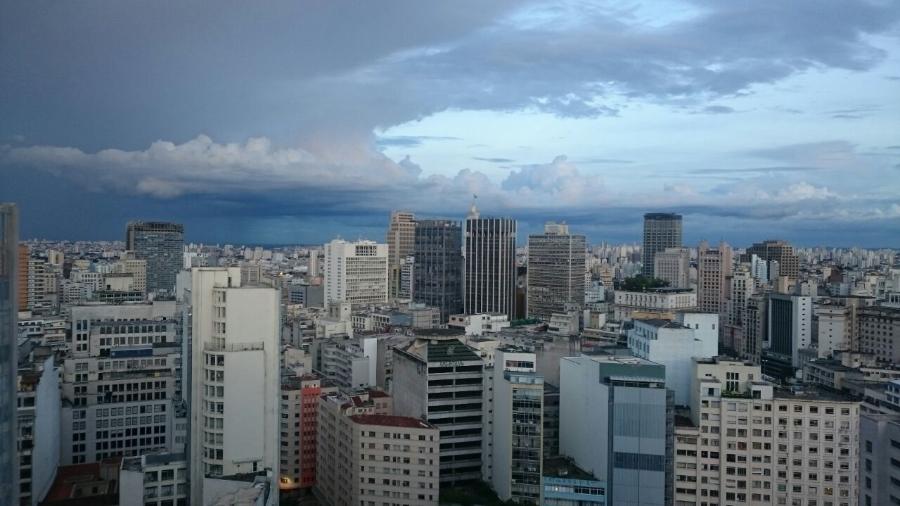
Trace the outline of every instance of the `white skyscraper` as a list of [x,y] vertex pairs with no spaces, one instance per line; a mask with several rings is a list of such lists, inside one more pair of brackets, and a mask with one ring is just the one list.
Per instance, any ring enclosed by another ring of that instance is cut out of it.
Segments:
[[223,495],[233,492],[240,483],[231,486],[223,477],[266,472],[277,478],[279,474],[279,412],[280,378],[279,341],[280,311],[278,290],[257,286],[241,286],[240,268],[194,268],[192,279],[193,340],[191,432],[192,504],[206,505]]
[[370,241],[349,242],[337,239],[325,245],[325,278],[324,287],[326,304],[341,302],[349,302],[353,304],[387,303],[389,286],[388,277],[388,246]]

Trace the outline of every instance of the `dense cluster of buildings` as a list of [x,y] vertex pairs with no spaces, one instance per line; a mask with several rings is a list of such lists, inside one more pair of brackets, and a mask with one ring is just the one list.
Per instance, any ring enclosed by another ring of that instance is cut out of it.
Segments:
[[642,245],[592,245],[563,223],[548,223],[542,232],[520,237],[515,219],[482,216],[474,204],[465,220],[423,219],[403,210],[391,214],[385,242],[334,240],[322,246],[269,248],[253,246],[185,244],[182,225],[156,222],[129,222],[123,242],[18,241],[16,207],[0,205],[0,477],[0,505],[272,505],[300,498],[328,505],[426,505],[483,492],[520,504],[575,505],[693,505],[748,504],[844,506],[900,504],[900,272],[894,250],[798,249],[781,240],[766,240],[742,249],[723,243],[685,246],[680,214],[647,213]]

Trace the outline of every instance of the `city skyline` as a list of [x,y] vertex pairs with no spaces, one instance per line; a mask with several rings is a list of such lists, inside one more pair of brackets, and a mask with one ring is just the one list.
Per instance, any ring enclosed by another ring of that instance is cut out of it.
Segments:
[[[245,6],[169,5],[165,10],[148,3],[115,8],[92,3],[46,9],[32,3],[13,5],[0,26],[8,41],[0,51],[0,69],[17,78],[0,81],[6,101],[0,104],[0,200],[20,203],[22,237],[113,239],[122,223],[137,218],[184,222],[191,240],[266,243],[324,242],[335,234],[379,238],[384,216],[399,202],[420,216],[461,219],[474,192],[485,214],[516,217],[523,233],[538,233],[544,221],[565,221],[594,241],[620,242],[638,235],[643,212],[677,212],[686,218],[685,240],[747,244],[765,237],[782,237],[798,245],[853,245],[894,248],[900,232],[900,147],[894,134],[900,126],[900,44],[897,37],[900,4],[862,1],[836,3],[796,2],[772,5],[667,1],[623,6],[606,4],[492,2],[491,7],[410,3],[360,7],[360,16],[347,17],[338,6],[278,3],[252,17]],[[197,18],[205,19],[202,35],[191,28]]]

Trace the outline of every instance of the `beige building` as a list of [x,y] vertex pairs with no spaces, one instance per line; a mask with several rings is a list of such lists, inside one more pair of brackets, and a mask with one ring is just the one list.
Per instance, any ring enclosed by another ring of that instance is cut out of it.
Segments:
[[732,274],[732,248],[722,241],[716,248],[711,248],[704,240],[698,247],[698,265],[697,300],[698,310],[720,314],[720,323],[724,322],[727,317],[727,296],[730,290],[729,278]]
[[617,290],[614,295],[614,318],[618,321],[631,320],[637,312],[643,315],[647,313],[657,314],[661,317],[674,317],[674,313],[681,310],[692,310],[697,308],[697,295],[693,290],[687,289],[665,288],[658,288],[640,292]]
[[393,211],[391,215],[389,227],[386,238],[386,242],[388,246],[389,280],[389,295],[392,300],[399,297],[401,284],[402,264],[409,256],[413,255],[414,247],[416,223],[414,213],[402,211]]
[[129,258],[125,258],[116,263],[113,268],[113,273],[128,273],[132,274],[133,282],[133,289],[146,294],[147,274],[147,261],[143,259]]
[[690,250],[687,248],[667,248],[666,250],[656,253],[654,259],[654,277],[667,281],[672,288],[690,288]]
[[854,506],[858,504],[859,418],[859,403],[847,397],[810,387],[791,391],[775,389],[772,384],[761,380],[760,366],[745,362],[715,358],[695,360],[690,412],[676,415],[675,444],[675,505],[749,505]]
[[325,268],[324,297],[326,306],[333,303],[346,302],[353,304],[377,304],[387,302],[389,294],[388,277],[388,246],[370,241],[349,242],[337,239],[325,245]]
[[436,426],[415,418],[390,415],[383,412],[392,411],[389,403],[370,402],[363,399],[331,395],[320,398],[318,433],[318,463],[316,488],[327,504],[335,506],[377,505],[437,505],[439,497],[439,463],[440,431]]

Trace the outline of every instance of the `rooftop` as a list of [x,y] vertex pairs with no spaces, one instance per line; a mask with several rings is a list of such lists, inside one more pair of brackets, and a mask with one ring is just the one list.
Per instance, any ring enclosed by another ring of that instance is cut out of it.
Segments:
[[549,457],[543,460],[543,471],[542,475],[545,477],[555,477],[582,480],[598,481],[593,475],[578,467],[573,460],[563,456]]
[[675,321],[656,318],[650,318],[648,319],[636,319],[635,321],[658,328],[665,328],[686,329],[690,328]]
[[353,422],[360,424],[408,428],[429,429],[437,429],[437,427],[422,420],[416,418],[400,416],[386,415],[377,415],[372,414],[368,415],[353,415],[349,417]]

